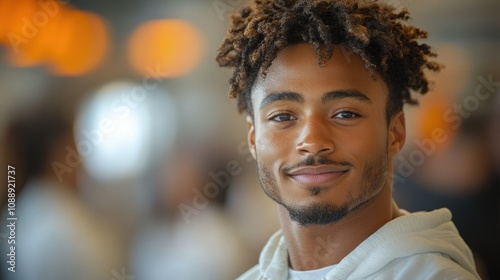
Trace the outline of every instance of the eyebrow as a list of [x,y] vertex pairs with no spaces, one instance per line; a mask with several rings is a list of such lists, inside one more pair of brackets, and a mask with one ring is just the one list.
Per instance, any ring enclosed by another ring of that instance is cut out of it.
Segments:
[[322,102],[325,103],[329,101],[341,99],[350,98],[361,101],[367,103],[372,103],[372,101],[369,97],[357,90],[353,89],[348,89],[350,90],[338,90],[325,93],[322,98]]
[[[348,90],[338,90],[327,92],[322,96],[322,102],[324,103],[335,100],[350,98],[371,104],[372,100],[367,96],[359,91],[354,89],[350,89]],[[304,103],[304,99],[302,95],[298,93],[285,91],[287,92],[280,92],[272,93],[266,96],[262,101],[259,108],[261,110],[268,105],[278,101],[291,101],[299,103]]]
[[261,110],[266,106],[277,101],[291,101],[299,103],[304,103],[304,98],[300,94],[293,92],[279,92],[275,93],[272,93],[266,96],[261,102],[259,109]]

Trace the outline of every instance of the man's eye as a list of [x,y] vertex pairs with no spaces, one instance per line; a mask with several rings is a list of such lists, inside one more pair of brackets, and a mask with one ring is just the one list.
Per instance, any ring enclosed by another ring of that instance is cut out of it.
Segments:
[[346,119],[355,118],[359,116],[359,115],[350,111],[343,111],[333,116],[336,118]]
[[284,122],[293,120],[297,120],[296,119],[293,115],[285,113],[281,113],[281,114],[276,115],[271,118],[271,120],[279,122]]

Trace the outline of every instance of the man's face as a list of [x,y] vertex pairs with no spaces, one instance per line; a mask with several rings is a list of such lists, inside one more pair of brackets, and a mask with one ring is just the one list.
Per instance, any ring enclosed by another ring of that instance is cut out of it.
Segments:
[[317,62],[317,57],[311,45],[301,44],[285,48],[278,55],[269,69],[266,78],[257,78],[252,91],[252,103],[254,111],[254,119],[248,118],[248,133],[250,149],[257,161],[260,182],[266,194],[289,211],[290,218],[302,225],[331,223],[337,221],[378,194],[383,187],[389,187],[388,172],[392,170],[392,158],[399,150],[404,141],[404,116],[402,112],[392,118],[389,126],[386,119],[387,87],[381,78],[373,79],[365,68],[363,62],[356,55],[346,56],[337,46],[331,59],[322,67]]

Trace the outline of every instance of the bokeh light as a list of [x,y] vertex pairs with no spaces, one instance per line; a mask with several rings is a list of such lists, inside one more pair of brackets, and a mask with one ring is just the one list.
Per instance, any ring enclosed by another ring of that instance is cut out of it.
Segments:
[[100,181],[106,182],[130,178],[142,173],[147,166],[148,161],[155,157],[155,154],[163,155],[171,146],[176,138],[177,122],[175,106],[167,93],[159,89],[148,89],[142,85],[124,80],[118,80],[106,84],[97,89],[79,111],[75,126],[76,146],[82,159],[84,167],[91,176]]
[[136,85],[125,82],[115,82],[106,85],[99,89],[83,107],[77,120],[75,129],[77,148],[82,158],[84,166],[91,176],[100,180],[108,181],[117,178],[133,176],[142,170],[145,163],[150,133],[150,118],[144,106],[137,106],[133,108],[122,102],[124,96],[131,93]]
[[[456,118],[457,113],[451,113],[454,109],[454,104],[458,102],[461,95],[466,88],[467,77],[471,75],[471,63],[468,59],[470,56],[463,47],[452,44],[440,44],[435,47],[439,55],[438,62],[444,66],[440,73],[428,76],[431,83],[429,92],[424,96],[419,98],[419,105],[415,108],[405,108],[416,113],[408,118],[409,128],[412,129],[410,138],[423,139],[432,139],[436,130],[442,130],[447,137],[451,138],[459,131],[454,122],[449,120]],[[446,142],[438,146],[437,148],[442,148],[446,146]]]
[[86,73],[90,71],[98,65],[104,57],[108,49],[109,42],[106,24],[98,15],[90,13],[74,10],[69,12],[64,19],[64,24],[60,25],[65,27],[66,31],[64,40],[66,44],[61,43],[56,46],[59,48],[53,50],[54,62],[52,70],[59,75],[78,75]]
[[128,56],[131,64],[136,72],[142,75],[146,75],[150,74],[149,68],[159,68],[164,73],[163,78],[170,77],[178,77],[186,74],[194,69],[200,62],[204,53],[205,43],[201,33],[195,26],[186,21],[177,19],[170,19],[166,20],[156,20],[147,22],[138,27],[131,36],[128,43]]
[[42,1],[26,0],[22,1],[0,0],[0,15],[2,19],[2,27],[0,27],[0,43],[6,46],[6,58],[10,65],[18,67],[29,67],[41,65],[48,66],[52,74],[62,76],[74,76],[86,74],[96,68],[103,60],[109,48],[109,35],[108,28],[104,20],[96,14],[81,11],[59,1]]

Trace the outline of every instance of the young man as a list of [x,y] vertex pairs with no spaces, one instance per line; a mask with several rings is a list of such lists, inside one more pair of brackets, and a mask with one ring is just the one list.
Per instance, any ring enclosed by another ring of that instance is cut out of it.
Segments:
[[459,235],[451,220],[451,214],[446,208],[427,213],[409,213],[399,209],[392,197],[392,181],[393,159],[405,142],[405,120],[402,103],[416,104],[410,92],[425,94],[429,90],[424,70],[438,71],[441,66],[427,59],[435,56],[428,45],[417,43],[418,39],[426,37],[426,32],[406,24],[408,13],[374,1],[282,1],[258,0],[253,7],[244,8],[232,18],[232,25],[218,53],[217,60],[220,66],[236,67],[230,82],[230,96],[237,98],[239,109],[247,113],[249,147],[257,163],[259,179],[264,192],[277,203],[282,229],[272,237],[261,253],[259,264],[240,277],[240,279],[479,279],[470,250]]

